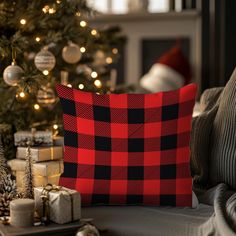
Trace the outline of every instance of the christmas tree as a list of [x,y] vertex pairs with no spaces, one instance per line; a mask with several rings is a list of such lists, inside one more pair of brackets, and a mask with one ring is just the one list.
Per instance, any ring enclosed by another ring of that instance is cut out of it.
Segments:
[[26,163],[24,177],[24,185],[23,194],[24,198],[29,198],[33,199],[34,197],[34,191],[33,176],[33,172],[32,161],[31,150],[29,146],[26,151]]
[[100,31],[91,27],[88,22],[89,17],[93,15],[93,11],[87,6],[85,0],[34,0],[30,1],[24,0],[16,0],[12,1],[4,0],[0,2],[0,48],[1,74],[4,76],[0,83],[0,91],[1,95],[0,108],[0,123],[7,121],[15,126],[16,130],[28,129],[34,127],[49,128],[54,127],[56,130],[62,124],[61,117],[61,109],[55,91],[55,82],[59,83],[86,91],[90,91],[98,93],[106,93],[110,91],[110,67],[117,59],[118,51],[117,46],[125,40],[119,36],[119,30],[117,27],[109,28]]

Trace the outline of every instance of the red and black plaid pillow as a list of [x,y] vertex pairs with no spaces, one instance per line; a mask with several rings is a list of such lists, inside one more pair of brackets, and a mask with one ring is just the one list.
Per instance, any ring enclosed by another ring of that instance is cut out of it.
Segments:
[[152,94],[120,94],[100,95],[84,92],[60,85],[56,86],[63,110],[65,143],[64,159],[65,163],[65,170],[60,179],[60,185],[75,189],[81,193],[83,205],[100,204],[133,204],[156,205],[187,206],[192,206],[192,182],[189,164],[189,145],[192,113],[195,100],[196,85],[192,84],[175,91]]

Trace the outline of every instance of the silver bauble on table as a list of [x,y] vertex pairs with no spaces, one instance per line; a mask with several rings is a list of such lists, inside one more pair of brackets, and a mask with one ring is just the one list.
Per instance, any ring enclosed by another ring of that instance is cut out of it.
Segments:
[[80,48],[79,46],[73,43],[69,43],[68,45],[63,48],[62,52],[62,56],[65,62],[69,63],[70,64],[74,64],[80,61],[80,60],[82,56],[82,52],[81,54]]
[[19,82],[22,78],[24,72],[22,68],[17,65],[15,61],[13,61],[12,64],[5,68],[4,72],[3,73],[3,78],[6,84],[8,84],[10,86],[17,86]]
[[46,49],[42,49],[41,51],[37,53],[34,59],[34,62],[37,69],[43,72],[44,71],[50,71],[54,68],[56,63],[56,59],[54,55],[49,51]]
[[53,104],[54,102],[55,104],[56,98],[55,94],[53,90],[50,86],[51,85],[46,85],[48,86],[43,86],[38,90],[37,97],[37,102],[43,107],[45,107]]

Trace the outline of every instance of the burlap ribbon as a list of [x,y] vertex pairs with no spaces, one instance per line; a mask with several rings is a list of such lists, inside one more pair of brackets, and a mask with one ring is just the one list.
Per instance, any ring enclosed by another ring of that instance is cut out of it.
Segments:
[[68,191],[64,189],[60,186],[52,185],[53,184],[48,184],[43,188],[41,198],[43,202],[43,220],[45,221],[49,221],[50,219],[50,218],[49,195],[50,192],[58,192],[62,191],[67,194],[70,198],[71,206],[71,221],[74,221],[74,213],[73,198],[72,194]]

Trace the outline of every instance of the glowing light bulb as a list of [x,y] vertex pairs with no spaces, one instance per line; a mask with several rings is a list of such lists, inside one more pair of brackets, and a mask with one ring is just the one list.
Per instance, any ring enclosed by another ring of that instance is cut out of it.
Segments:
[[56,1],[58,5],[59,4],[61,3],[61,0],[58,0]]
[[35,110],[39,110],[40,108],[41,107],[37,104],[34,104],[34,108]]
[[41,38],[40,40],[40,37],[36,37],[35,40],[36,42],[40,42]]
[[109,64],[110,64],[114,61],[113,60],[111,57],[107,57],[106,59],[106,63]]
[[78,87],[79,89],[83,90],[85,86],[83,85],[85,84],[79,84]]
[[48,14],[54,14],[56,11],[57,10],[53,8],[49,8],[48,12],[50,13]]
[[81,21],[80,24],[81,27],[86,27],[87,23],[86,21]]
[[45,14],[48,12],[50,7],[47,5],[43,7],[42,10]]
[[42,73],[45,75],[49,75],[49,71],[48,70],[44,70]]
[[101,88],[102,86],[102,85],[101,81],[97,79],[97,80],[94,81],[94,85],[98,88]]
[[67,88],[68,87],[72,88],[72,85],[71,84],[67,84]]
[[99,77],[98,76],[97,72],[93,71],[91,74],[91,77],[95,79],[95,78]]
[[80,49],[81,53],[83,53],[87,50],[86,49],[85,47],[81,47]]
[[54,124],[53,127],[53,129],[57,130],[58,129],[58,125],[56,124]]
[[25,97],[25,93],[24,92],[20,92],[19,95],[22,99],[23,98]]
[[97,30],[93,29],[91,32],[91,35],[95,36],[96,34],[97,36]]
[[81,14],[79,11],[76,13],[76,17],[77,15],[78,17],[82,15]]
[[21,19],[20,22],[20,24],[25,25],[26,24],[26,20],[25,19]]
[[118,53],[118,49],[117,48],[113,48],[112,51],[113,54],[117,54]]

